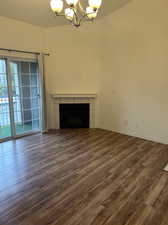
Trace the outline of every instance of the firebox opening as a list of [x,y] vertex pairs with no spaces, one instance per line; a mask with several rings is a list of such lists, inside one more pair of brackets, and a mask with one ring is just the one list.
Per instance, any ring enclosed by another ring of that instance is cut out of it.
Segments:
[[60,121],[60,127],[61,129],[68,128],[89,128],[90,114],[90,104],[61,104],[59,105]]

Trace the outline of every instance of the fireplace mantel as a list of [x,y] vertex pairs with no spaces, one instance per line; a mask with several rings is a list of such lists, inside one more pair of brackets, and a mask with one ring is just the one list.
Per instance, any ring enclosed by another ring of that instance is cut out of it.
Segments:
[[97,94],[95,93],[89,94],[91,93],[85,94],[66,94],[54,93],[56,94],[51,94],[51,97],[57,99],[72,99],[70,98],[75,99],[77,98],[82,99],[95,99],[97,98]]
[[52,124],[52,128],[60,129],[60,124],[59,109],[59,105],[62,104],[67,103],[72,104],[77,103],[75,104],[82,103],[89,103],[90,105],[90,128],[95,128],[95,107],[97,96],[97,94],[95,93],[78,93],[74,94],[60,93],[54,93],[50,95],[53,100],[53,106],[52,108],[54,120],[55,120],[53,126]]

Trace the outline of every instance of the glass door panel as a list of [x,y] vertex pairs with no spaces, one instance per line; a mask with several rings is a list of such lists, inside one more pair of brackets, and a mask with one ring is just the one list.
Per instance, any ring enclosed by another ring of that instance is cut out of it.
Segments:
[[2,59],[0,59],[0,139],[2,139],[7,138],[12,136],[11,129],[11,128],[10,109],[9,104],[8,87],[8,82],[7,71],[6,60]]
[[25,133],[29,133],[40,130],[40,92],[39,83],[38,64],[35,62],[15,61],[11,61],[10,64],[10,68],[12,83],[12,94],[14,113],[14,121],[15,131],[16,135],[21,135]]

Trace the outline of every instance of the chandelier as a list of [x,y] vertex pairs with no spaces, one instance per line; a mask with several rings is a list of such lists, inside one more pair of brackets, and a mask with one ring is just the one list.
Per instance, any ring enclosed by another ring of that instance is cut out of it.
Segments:
[[63,16],[69,21],[76,27],[79,27],[81,24],[81,22],[86,20],[88,21],[92,21],[96,18],[100,7],[101,7],[102,1],[103,0],[88,0],[88,7],[84,7],[81,2],[83,1],[84,3],[84,0],[51,0],[50,3],[51,8],[57,17],[58,16]]

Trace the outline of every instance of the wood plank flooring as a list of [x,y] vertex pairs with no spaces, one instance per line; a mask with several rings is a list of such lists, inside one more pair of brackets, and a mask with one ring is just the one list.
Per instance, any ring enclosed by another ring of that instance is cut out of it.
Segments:
[[162,170],[168,161],[168,146],[99,129],[81,129],[77,130],[61,130],[53,134],[37,135],[26,137],[21,139],[0,144],[0,225],[168,225],[168,174]]

